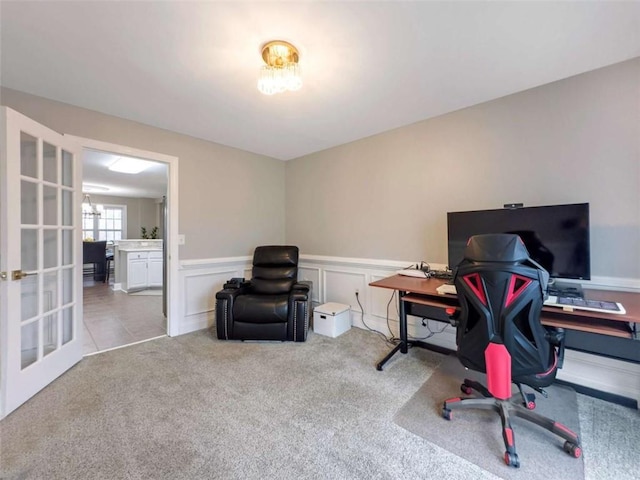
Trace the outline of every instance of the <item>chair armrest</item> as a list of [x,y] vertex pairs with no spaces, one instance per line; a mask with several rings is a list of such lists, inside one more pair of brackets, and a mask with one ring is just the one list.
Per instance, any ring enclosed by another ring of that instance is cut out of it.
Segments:
[[222,340],[229,339],[229,332],[232,331],[233,319],[233,308],[236,297],[249,293],[251,289],[250,282],[227,282],[222,290],[218,291],[215,296],[216,300],[216,304],[215,308],[217,337]]
[[312,281],[301,281],[293,284],[292,288],[289,295],[289,309],[290,321],[292,325],[291,338],[293,341],[300,342],[306,341],[308,331],[310,323],[310,317],[312,309],[311,299]]
[[249,293],[251,286],[250,282],[244,282],[241,284],[232,284],[226,283],[224,288],[216,293],[216,299],[221,300],[229,299],[233,299],[239,295],[243,295]]
[[308,300],[310,297],[310,293],[312,289],[312,282],[308,281],[300,281],[302,282],[297,282],[293,285],[291,290],[290,295],[294,300]]
[[292,290],[304,291],[308,292],[312,290],[312,282],[310,281],[301,281],[293,284]]
[[449,323],[450,321],[451,326],[456,327],[460,324],[459,320],[458,320],[461,312],[459,308],[451,307],[447,307],[446,309],[445,307],[445,312],[449,318]]
[[545,327],[546,332],[545,334],[545,338],[549,343],[555,347],[558,347],[558,368],[562,368],[564,359],[565,343],[565,329],[558,327]]

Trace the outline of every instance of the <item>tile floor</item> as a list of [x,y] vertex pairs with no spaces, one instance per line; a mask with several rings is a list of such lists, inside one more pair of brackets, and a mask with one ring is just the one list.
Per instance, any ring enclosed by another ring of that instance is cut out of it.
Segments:
[[88,354],[136,342],[166,334],[166,319],[162,312],[162,296],[132,296],[120,291],[114,292],[111,285],[100,282],[94,282],[92,278],[85,276],[83,281],[84,337],[83,354]]

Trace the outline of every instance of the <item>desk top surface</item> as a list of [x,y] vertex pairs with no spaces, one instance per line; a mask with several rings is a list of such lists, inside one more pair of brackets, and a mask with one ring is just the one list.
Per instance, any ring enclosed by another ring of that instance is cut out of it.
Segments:
[[[546,306],[542,308],[546,316],[550,315],[559,317],[572,316],[579,316],[583,318],[603,319],[634,323],[640,323],[640,293],[604,290],[584,289],[585,298],[604,301],[619,302],[624,306],[627,314],[611,314],[600,312],[593,312],[582,310],[566,311],[561,308]],[[454,299],[456,295],[440,294],[435,290],[447,280],[433,278],[427,279],[398,275],[393,275],[368,284],[372,286],[386,288],[437,298],[437,297]]]

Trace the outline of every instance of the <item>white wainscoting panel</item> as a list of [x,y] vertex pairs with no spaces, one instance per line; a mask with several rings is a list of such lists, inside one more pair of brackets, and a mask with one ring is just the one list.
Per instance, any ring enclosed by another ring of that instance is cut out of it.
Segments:
[[[352,325],[359,328],[374,329],[390,337],[399,336],[398,319],[398,300],[397,293],[392,300],[393,290],[368,286],[372,282],[392,275],[398,270],[413,262],[333,257],[302,254],[300,258],[298,279],[313,282],[312,300],[315,306],[329,302],[335,302],[350,305]],[[182,261],[180,271],[184,318],[180,319],[180,334],[210,327],[215,320],[215,293],[222,288],[225,281],[232,277],[251,278],[251,257],[225,258]],[[557,376],[563,380],[605,392],[633,399],[640,400],[640,365],[574,351],[567,350],[564,367]],[[409,316],[407,329],[410,337],[455,351],[455,329],[445,323]],[[590,288],[608,288],[640,292],[640,279],[615,279],[596,277],[590,282],[583,282],[583,286]],[[356,290],[362,307],[362,311],[355,295]],[[432,268],[442,268],[439,264]]]
[[[364,294],[366,286],[366,274],[362,272],[347,271],[343,269],[335,268],[325,268],[323,279],[323,290],[325,294],[324,302],[334,302],[351,306],[352,312],[361,311],[356,296],[356,292]],[[362,297],[360,301],[362,304]]]
[[609,393],[636,400],[640,406],[640,364],[628,362],[572,350],[565,350],[565,359],[563,368],[558,371],[557,378],[572,383]]
[[180,276],[183,317],[180,322],[179,332],[181,334],[212,327],[215,322],[215,293],[222,289],[225,282],[233,277],[246,277],[251,275],[250,257],[235,257],[228,258],[188,261],[181,261]]
[[308,281],[312,282],[312,301],[315,306],[321,304],[320,300],[323,296],[322,284],[320,280],[321,270],[319,267],[314,267],[308,266],[304,267],[299,264],[298,275],[298,281]]

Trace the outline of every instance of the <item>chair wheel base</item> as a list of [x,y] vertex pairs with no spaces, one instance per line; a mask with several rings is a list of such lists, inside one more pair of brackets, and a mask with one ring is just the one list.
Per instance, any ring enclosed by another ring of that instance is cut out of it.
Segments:
[[515,468],[519,468],[520,464],[519,459],[517,453],[511,453],[507,451],[504,456],[504,460],[506,465],[508,466],[512,466]]
[[566,441],[563,446],[563,450],[570,455],[575,458],[580,458],[581,456],[582,451],[580,446],[573,443],[569,441]]
[[533,410],[536,408],[535,395],[530,393],[526,395],[526,399],[524,403],[523,401],[524,406],[529,410]]

